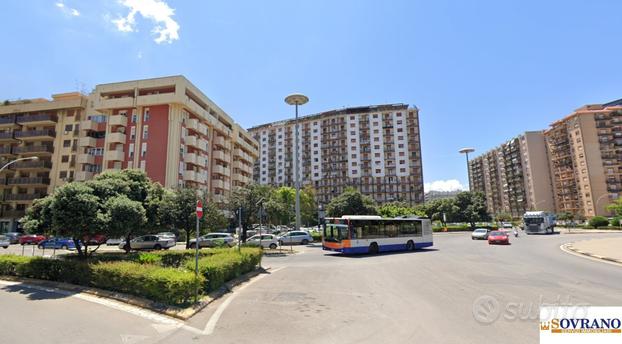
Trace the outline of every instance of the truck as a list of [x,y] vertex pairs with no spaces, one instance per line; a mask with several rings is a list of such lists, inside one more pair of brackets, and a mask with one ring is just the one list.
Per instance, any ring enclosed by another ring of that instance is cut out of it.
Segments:
[[550,234],[554,233],[554,229],[556,221],[555,214],[543,211],[527,211],[523,216],[524,227],[523,228],[526,234]]

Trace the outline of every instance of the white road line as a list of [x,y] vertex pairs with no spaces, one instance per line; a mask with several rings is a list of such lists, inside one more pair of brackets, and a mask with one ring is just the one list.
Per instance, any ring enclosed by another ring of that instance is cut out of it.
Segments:
[[[229,305],[242,290],[256,282],[267,276],[267,274],[262,274],[253,280],[236,289],[217,309],[214,313],[210,318],[204,329],[203,334],[206,335],[211,335],[213,332],[221,316],[225,310]],[[271,274],[281,270],[286,267],[281,267],[271,271]]]
[[604,263],[620,267],[622,266],[622,263],[618,263],[605,260],[596,258],[579,253],[577,252],[581,252],[583,251],[575,250],[571,250],[567,248],[565,244],[563,244],[559,246],[561,250],[569,254],[596,262]]

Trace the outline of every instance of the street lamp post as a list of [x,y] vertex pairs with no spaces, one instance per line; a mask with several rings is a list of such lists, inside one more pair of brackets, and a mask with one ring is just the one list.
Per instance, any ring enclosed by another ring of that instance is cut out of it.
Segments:
[[295,166],[294,170],[295,174],[295,184],[296,196],[295,203],[296,231],[300,230],[301,219],[300,218],[300,182],[299,159],[299,134],[298,111],[298,106],[306,104],[309,100],[307,96],[300,94],[292,94],[285,97],[285,102],[290,105],[295,105]]
[[467,147],[468,148],[463,148],[459,150],[459,153],[467,155],[466,156],[467,170],[469,182],[469,191],[472,191],[471,183],[471,179],[469,163],[469,153],[471,153],[475,151],[475,150],[476,149]]
[[318,205],[318,232],[321,232],[321,219],[323,215],[323,206],[320,202]]

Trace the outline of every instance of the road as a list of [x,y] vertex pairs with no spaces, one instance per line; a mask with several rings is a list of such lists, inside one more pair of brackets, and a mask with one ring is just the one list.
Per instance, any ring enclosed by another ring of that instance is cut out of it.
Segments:
[[[96,337],[110,343],[339,343],[397,343],[418,342],[441,343],[538,343],[538,305],[542,303],[559,304],[622,305],[622,268],[570,255],[558,249],[562,243],[598,237],[621,236],[608,234],[586,235],[521,236],[509,246],[489,246],[485,241],[471,241],[467,234],[436,234],[434,248],[415,252],[349,257],[324,252],[318,247],[303,247],[303,253],[285,257],[270,257],[263,260],[271,272],[217,301],[185,323],[178,322],[166,323],[166,317],[145,318],[145,314],[134,314],[71,296],[58,297],[53,293],[36,292],[39,296],[33,298],[30,291],[22,286],[0,286],[0,323],[4,329],[2,339],[12,343],[32,343],[33,338],[44,333],[48,342],[80,343]],[[75,330],[79,334],[66,337]]]

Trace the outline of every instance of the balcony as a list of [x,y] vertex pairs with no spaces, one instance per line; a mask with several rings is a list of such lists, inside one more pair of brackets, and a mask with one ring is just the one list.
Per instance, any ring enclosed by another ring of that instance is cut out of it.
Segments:
[[5,194],[4,199],[6,201],[21,202],[25,202],[29,203],[34,200],[40,198],[44,197],[45,195],[37,193],[29,194],[24,194]]
[[98,140],[92,137],[82,137],[78,139],[78,146],[81,147],[96,147],[97,141]]
[[77,171],[75,174],[75,180],[78,181],[83,181],[92,179],[94,177],[94,173],[93,172],[85,171]]
[[14,154],[12,151],[12,147],[10,146],[2,146],[4,147],[0,147],[0,157],[6,157],[14,155]]
[[48,156],[53,154],[54,150],[53,146],[49,145],[34,145],[30,146],[24,146],[14,147],[13,150],[14,154],[26,155],[31,156]]
[[12,132],[7,131],[3,132],[0,132],[0,142],[15,142],[16,140],[14,137],[14,133]]
[[213,154],[214,159],[220,160],[222,161],[229,162],[230,159],[228,153],[227,155],[224,151],[218,150],[220,151],[214,151]]
[[127,116],[121,115],[111,115],[109,119],[109,124],[112,126],[127,126],[128,119]]
[[124,156],[125,158],[124,152],[121,150],[110,150],[105,153],[105,159],[109,161],[124,161]]
[[184,181],[188,181],[197,182],[197,174],[195,171],[189,170],[185,170],[183,176]]
[[93,155],[87,154],[78,154],[76,158],[76,162],[79,164],[94,164],[95,162],[95,158]]
[[186,136],[186,137],[184,140],[186,145],[189,146],[193,147],[198,148],[197,143],[197,138],[196,136],[188,135],[190,136]]
[[124,133],[114,132],[116,133],[112,133],[108,134],[108,143],[123,143],[123,145],[126,141],[126,136]]
[[98,123],[91,120],[85,120],[81,121],[79,126],[80,128],[80,130],[91,131],[96,131],[98,126]]
[[37,160],[33,161],[21,161],[17,162],[10,166],[11,169],[16,170],[24,170],[41,171],[50,170],[52,167],[52,162],[44,160]]
[[29,115],[19,116],[16,118],[16,122],[23,125],[33,126],[44,125],[55,125],[57,121],[57,117],[55,115],[47,114],[38,114],[36,115]]
[[184,162],[191,164],[197,165],[197,161],[198,157],[197,157],[196,153],[189,153],[184,156]]
[[219,174],[227,176],[229,175],[229,169],[223,166],[219,165],[213,165],[212,172],[213,173]]
[[212,187],[215,188],[220,189],[224,189],[224,181],[219,179],[212,179]]
[[208,142],[205,140],[201,138],[202,139],[198,139],[197,144],[199,149],[203,151],[207,151],[208,147]]
[[48,129],[42,130],[34,130],[18,131],[14,132],[15,138],[24,141],[31,141],[50,140],[54,140],[56,134],[54,130]]
[[24,216],[25,214],[25,210],[8,209],[2,211],[2,217],[5,218],[13,218],[18,219]]
[[214,144],[221,147],[228,149],[229,148],[229,144],[228,144],[223,136],[216,136],[214,140]]
[[7,185],[12,185],[35,186],[47,186],[51,183],[49,178],[37,177],[32,178],[26,177],[22,177],[20,178],[8,178],[7,181]]
[[121,98],[100,98],[95,104],[95,109],[108,109],[125,108],[129,108],[134,107],[134,97],[123,97]]
[[173,92],[169,93],[165,93],[145,95],[138,96],[136,106],[144,106],[164,104],[169,104],[177,102],[177,98],[176,93]]
[[198,126],[199,122],[198,120],[193,118],[194,119],[189,119],[185,122],[185,126],[186,128],[191,130],[198,131]]
[[13,128],[18,126],[16,122],[15,121],[15,117],[12,115],[8,115],[10,116],[1,116],[0,119],[0,128]]

